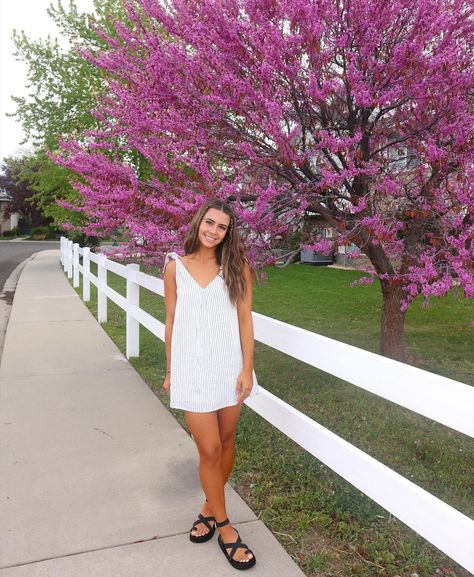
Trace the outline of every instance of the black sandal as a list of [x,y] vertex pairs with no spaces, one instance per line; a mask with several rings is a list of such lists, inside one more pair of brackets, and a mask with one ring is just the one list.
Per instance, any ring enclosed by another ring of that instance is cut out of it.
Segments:
[[[199,514],[197,519],[194,523],[189,536],[191,542],[196,543],[202,543],[207,541],[212,538],[215,532],[216,526],[215,518],[211,516],[205,517]],[[193,535],[192,531],[197,529],[196,525],[200,523],[204,524],[209,530],[208,532],[202,535]],[[211,521],[214,521],[213,525],[210,524]]]
[[[230,564],[235,568],[239,570],[245,570],[251,568],[256,564],[256,560],[255,556],[245,543],[242,543],[240,536],[237,530],[234,527],[234,530],[237,534],[237,541],[230,543],[224,543],[221,536],[219,534],[218,542],[220,547]],[[233,558],[238,548],[244,548],[247,555],[252,553],[252,558],[247,561],[235,561]],[[216,527],[221,527],[230,523],[228,519],[223,520],[225,521],[218,523],[219,522],[214,523]],[[231,549],[230,553],[227,552],[227,548]]]

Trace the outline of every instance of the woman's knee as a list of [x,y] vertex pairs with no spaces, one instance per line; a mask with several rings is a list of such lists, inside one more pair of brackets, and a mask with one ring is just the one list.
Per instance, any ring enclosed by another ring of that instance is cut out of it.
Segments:
[[211,467],[219,466],[221,458],[222,452],[222,447],[220,443],[209,443],[205,444],[201,444],[198,448],[200,457],[200,461],[204,466]]
[[230,449],[233,448],[234,444],[235,435],[235,431],[223,431],[225,432],[220,432],[220,442],[221,440],[222,451],[225,451]]

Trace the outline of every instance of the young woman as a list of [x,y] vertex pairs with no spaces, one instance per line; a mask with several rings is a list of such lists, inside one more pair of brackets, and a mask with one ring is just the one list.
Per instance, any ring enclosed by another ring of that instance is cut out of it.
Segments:
[[194,544],[211,540],[217,527],[219,534],[218,543],[229,562],[237,569],[247,569],[255,565],[256,558],[227,519],[224,486],[232,470],[234,457],[234,437],[243,401],[251,394],[255,394],[253,364],[254,342],[251,311],[253,283],[255,276],[248,263],[240,244],[235,213],[227,203],[214,199],[205,203],[193,218],[184,246],[185,256],[180,257],[175,253],[166,254],[164,277],[166,317],[165,334],[167,372],[163,385],[170,398],[170,407],[184,410],[185,418],[198,450],[200,480],[206,499],[190,533],[190,539]]

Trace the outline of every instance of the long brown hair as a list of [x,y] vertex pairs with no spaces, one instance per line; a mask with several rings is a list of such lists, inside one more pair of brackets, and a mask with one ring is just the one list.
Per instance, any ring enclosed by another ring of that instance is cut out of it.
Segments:
[[205,215],[209,209],[216,209],[223,212],[229,216],[230,222],[223,240],[216,248],[216,260],[218,265],[222,267],[223,276],[231,302],[235,305],[244,296],[247,287],[246,279],[244,275],[244,269],[247,264],[250,268],[252,284],[255,280],[255,272],[250,266],[241,243],[237,227],[237,218],[235,213],[231,206],[225,202],[215,198],[207,201],[203,205],[193,217],[190,228],[184,243],[184,249],[186,255],[194,253],[199,247],[198,230]]

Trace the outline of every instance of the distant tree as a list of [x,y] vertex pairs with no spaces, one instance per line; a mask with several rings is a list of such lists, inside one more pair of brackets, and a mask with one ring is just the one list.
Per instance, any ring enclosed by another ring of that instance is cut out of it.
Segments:
[[4,160],[2,167],[3,174],[0,174],[0,188],[6,190],[11,197],[11,201],[6,205],[5,216],[9,217],[16,212],[24,222],[30,227],[46,225],[50,223],[50,219],[44,216],[41,211],[35,204],[32,198],[34,194],[27,181],[22,178],[22,171],[29,160],[28,156],[19,158],[9,157]]
[[[457,279],[470,299],[474,296],[474,284],[470,267],[474,254],[474,131],[474,21],[471,3],[466,0],[388,0],[382,4],[377,0],[171,0],[165,3],[148,0],[127,1],[127,17],[132,27],[117,22],[113,35],[103,32],[106,49],[91,50],[86,57],[106,75],[109,90],[95,113],[102,122],[101,129],[87,134],[88,141],[69,142],[63,163],[82,177],[76,188],[83,196],[81,208],[90,220],[88,232],[103,231],[125,222],[132,233],[145,237],[149,258],[181,243],[194,207],[211,194],[234,199],[243,223],[248,225],[251,255],[264,260],[264,248],[271,249],[276,237],[303,232],[303,243],[323,251],[335,248],[304,225],[308,217],[317,214],[339,233],[337,244],[352,243],[369,259],[382,290],[381,353],[400,359],[405,359],[404,322],[406,309],[416,296],[443,296]],[[123,154],[124,149],[139,151],[151,168],[145,180]]]

